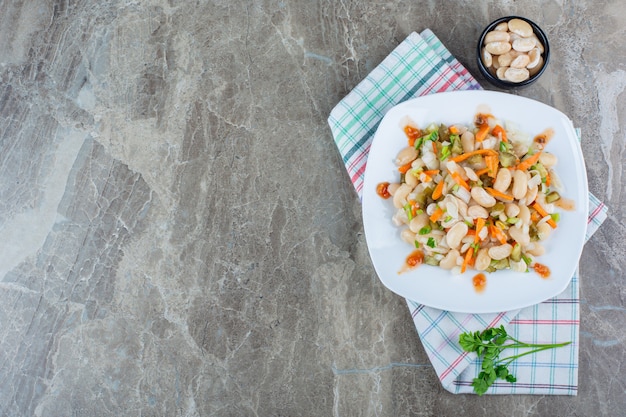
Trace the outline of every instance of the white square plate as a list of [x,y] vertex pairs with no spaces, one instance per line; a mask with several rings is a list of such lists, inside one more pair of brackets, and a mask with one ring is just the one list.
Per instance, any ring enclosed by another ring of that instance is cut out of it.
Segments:
[[[509,94],[487,91],[464,91],[435,94],[406,101],[389,110],[381,122],[373,139],[368,158],[364,181],[362,213],[367,244],[374,267],[382,283],[395,293],[421,304],[448,311],[472,313],[488,313],[512,310],[536,304],[557,295],[567,287],[576,269],[585,239],[588,210],[588,188],[583,156],[572,122],[561,112],[540,102]],[[506,123],[513,123],[531,138],[549,128],[554,129],[555,133],[545,150],[557,155],[558,161],[555,170],[564,186],[564,197],[575,201],[575,211],[560,211],[560,220],[558,226],[545,243],[546,253],[535,260],[549,267],[551,275],[546,279],[533,272],[523,273],[502,270],[487,274],[487,285],[481,293],[474,290],[472,280],[478,271],[470,270],[461,275],[453,275],[450,271],[427,265],[399,274],[406,258],[414,249],[400,238],[401,229],[393,224],[391,219],[395,211],[391,200],[384,200],[377,195],[376,188],[380,182],[399,182],[399,175],[394,161],[399,150],[408,145],[401,124],[407,116],[423,128],[432,123],[472,125],[476,112],[486,106],[496,118]]]

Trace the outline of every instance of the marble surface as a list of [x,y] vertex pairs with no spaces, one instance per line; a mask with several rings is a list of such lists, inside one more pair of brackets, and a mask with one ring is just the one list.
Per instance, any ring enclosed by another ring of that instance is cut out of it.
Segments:
[[[626,416],[625,342],[626,310],[626,192],[626,94],[626,4],[621,0],[534,0],[522,2],[301,0],[125,1],[15,1],[0,1],[0,409],[0,416],[492,416]],[[582,313],[579,394],[575,397],[451,395],[441,387],[416,334],[404,301],[384,288],[375,275],[365,245],[359,204],[325,122],[332,107],[411,32],[430,27],[475,76],[474,46],[481,28],[494,19],[511,13],[538,21],[551,39],[552,63],[538,84],[516,92],[562,109],[581,127],[590,189],[611,208],[608,220],[585,247],[581,262]]]

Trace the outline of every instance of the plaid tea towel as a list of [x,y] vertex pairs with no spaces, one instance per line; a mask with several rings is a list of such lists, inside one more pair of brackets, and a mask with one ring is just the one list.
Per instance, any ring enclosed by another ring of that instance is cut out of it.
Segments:
[[[494,314],[465,314],[438,310],[407,300],[411,315],[423,345],[444,388],[453,393],[473,393],[471,384],[481,368],[475,354],[463,352],[458,343],[459,333],[504,325],[510,335],[519,340],[531,343],[552,343],[572,341],[569,346],[544,351],[518,359],[510,365],[511,372],[517,377],[517,382],[513,384],[499,380],[488,390],[487,394],[539,394],[576,395],[578,383],[579,304],[579,282],[577,272],[566,290],[558,296],[539,304],[522,309]],[[481,88],[471,75],[449,52],[430,29],[426,29],[420,34],[412,33],[332,110],[328,120],[336,144],[357,194],[361,197],[367,157],[372,138],[382,118],[389,109],[399,103],[418,96],[447,91],[477,89]],[[587,239],[591,236],[605,219],[607,208],[590,194]],[[510,355],[521,353],[511,349]]]

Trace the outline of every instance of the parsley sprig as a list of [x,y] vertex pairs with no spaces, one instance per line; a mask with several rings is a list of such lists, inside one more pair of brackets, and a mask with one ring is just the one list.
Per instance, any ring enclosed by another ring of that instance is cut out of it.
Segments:
[[[545,350],[569,345],[571,342],[560,343],[556,344],[533,344],[525,343],[515,339],[507,334],[503,325],[498,328],[489,328],[481,332],[479,331],[462,333],[459,338],[459,343],[465,352],[476,352],[479,358],[482,357],[482,362],[481,371],[476,379],[474,378],[472,384],[475,393],[482,396],[492,384],[498,379],[502,379],[512,383],[516,382],[516,377],[510,373],[508,367],[512,362],[520,357]],[[526,348],[531,350],[512,356],[503,358],[499,358],[501,351],[514,348]]]

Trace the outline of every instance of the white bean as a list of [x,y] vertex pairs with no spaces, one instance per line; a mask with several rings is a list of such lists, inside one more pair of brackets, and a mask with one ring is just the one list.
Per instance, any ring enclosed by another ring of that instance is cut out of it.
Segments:
[[514,18],[508,21],[508,30],[519,35],[523,37],[530,37],[533,33],[533,29],[529,23],[521,19]]
[[526,205],[520,205],[519,207],[520,211],[518,215],[518,217],[522,222],[523,224],[528,225],[530,224],[530,211]]
[[446,240],[450,248],[457,249],[462,239],[464,237],[467,235],[469,229],[467,225],[463,222],[459,222],[451,227],[446,236]]
[[497,61],[500,67],[506,67],[510,66],[511,62],[517,57],[514,53],[517,51],[512,50],[508,52],[497,57]]
[[496,74],[497,77],[502,80],[506,80],[506,71],[510,68],[507,66],[502,66],[497,69]]
[[482,248],[477,253],[474,266],[477,270],[482,271],[486,270],[489,266],[491,262],[491,258],[489,255],[489,250],[486,248]]
[[407,202],[406,198],[411,191],[412,189],[409,185],[405,184],[401,184],[398,189],[397,189],[393,195],[393,203],[396,208],[402,208]]
[[535,200],[538,194],[538,187],[533,187],[528,190],[528,191],[524,199],[524,205],[528,205],[532,204]]
[[526,66],[529,70],[536,67],[539,63],[540,62],[541,54],[540,50],[537,47],[528,52],[529,59],[529,63]]
[[418,155],[418,151],[413,147],[409,146],[402,149],[398,154],[396,158],[396,165],[401,166],[407,164],[415,160]]
[[419,233],[420,230],[425,227],[429,225],[429,218],[427,214],[422,212],[414,217],[410,222],[409,225],[410,230],[415,233]]
[[542,152],[539,157],[539,161],[544,167],[549,168],[557,164],[557,158],[554,154],[546,152]]
[[387,188],[387,190],[390,194],[390,195],[394,196],[396,191],[397,191],[400,186],[400,184],[398,183],[390,183]]
[[531,68],[528,68],[529,72],[529,76],[533,76],[540,71],[540,70],[543,66],[544,60],[542,59],[544,58],[540,56],[539,61],[539,63],[535,66]]
[[512,177],[511,171],[508,169],[499,169],[496,178],[492,187],[496,190],[505,193],[509,187],[511,183]]
[[527,191],[527,185],[528,181],[527,177],[526,172],[520,170],[516,170],[513,174],[513,181],[512,194],[514,198],[519,200],[525,196]]
[[418,179],[410,169],[405,175],[405,183],[411,187],[413,188],[418,185],[419,181]]
[[510,259],[509,264],[511,271],[516,272],[525,272],[527,269],[527,264],[522,260],[516,262]]
[[518,227],[517,225],[508,229],[508,231],[511,238],[521,245],[524,246],[528,245],[530,243],[530,239],[529,235],[525,230],[523,227]]
[[501,31],[508,31],[508,24],[505,20],[505,22],[502,22],[495,26],[494,30]]
[[507,258],[511,253],[513,248],[513,246],[507,243],[499,246],[495,246],[488,249],[488,253],[491,258],[495,260],[501,260]]
[[480,218],[485,218],[485,219],[489,217],[489,214],[487,210],[483,207],[479,205],[473,205],[468,208],[467,215],[473,219]]
[[521,52],[527,52],[531,50],[536,47],[535,40],[531,38],[520,38],[512,42],[512,46],[514,50]]
[[536,46],[540,53],[543,54],[544,52],[544,46],[542,43],[534,33],[528,38],[531,38],[535,40]]
[[496,199],[492,196],[487,193],[482,187],[472,187],[471,190],[471,195],[474,200],[483,207],[488,208],[493,207],[496,203]]
[[472,168],[468,167],[464,167],[465,172],[468,178],[473,181],[478,181],[479,179],[478,175],[475,172]]
[[446,255],[440,262],[439,266],[444,269],[448,269],[447,270],[451,269],[456,266],[457,262],[457,258],[461,255],[460,254],[457,249],[451,249]]
[[493,58],[491,54],[483,47],[481,51],[481,58],[484,65],[488,68],[492,66],[493,62]]
[[507,216],[507,217],[511,218],[515,217],[519,214],[520,210],[518,205],[514,203],[508,203],[506,204],[505,205],[505,212]]
[[514,82],[521,82],[527,80],[530,76],[528,69],[522,68],[513,68],[509,67],[504,74],[504,78],[509,81]]
[[408,229],[403,229],[401,233],[401,237],[403,241],[412,245],[414,244],[415,240],[415,233]]
[[526,68],[530,61],[530,59],[529,55],[525,54],[521,54],[515,58],[510,64],[510,67],[515,68]]
[[535,256],[541,256],[545,254],[545,250],[544,246],[539,243],[535,242],[526,247],[524,251],[528,254]]
[[509,51],[512,47],[511,43],[507,42],[497,41],[495,42],[491,42],[485,45],[485,48],[490,54],[495,55],[500,55]]
[[546,222],[544,222],[537,225],[537,237],[538,237],[540,241],[542,241],[548,238],[552,231],[552,227]]
[[509,42],[510,40],[510,36],[508,32],[500,31],[489,31],[485,36],[484,40],[484,44],[487,44],[493,42]]
[[467,131],[462,134],[461,138],[461,142],[464,154],[465,153],[466,153],[474,151],[475,142],[475,138],[473,133],[469,131]]

